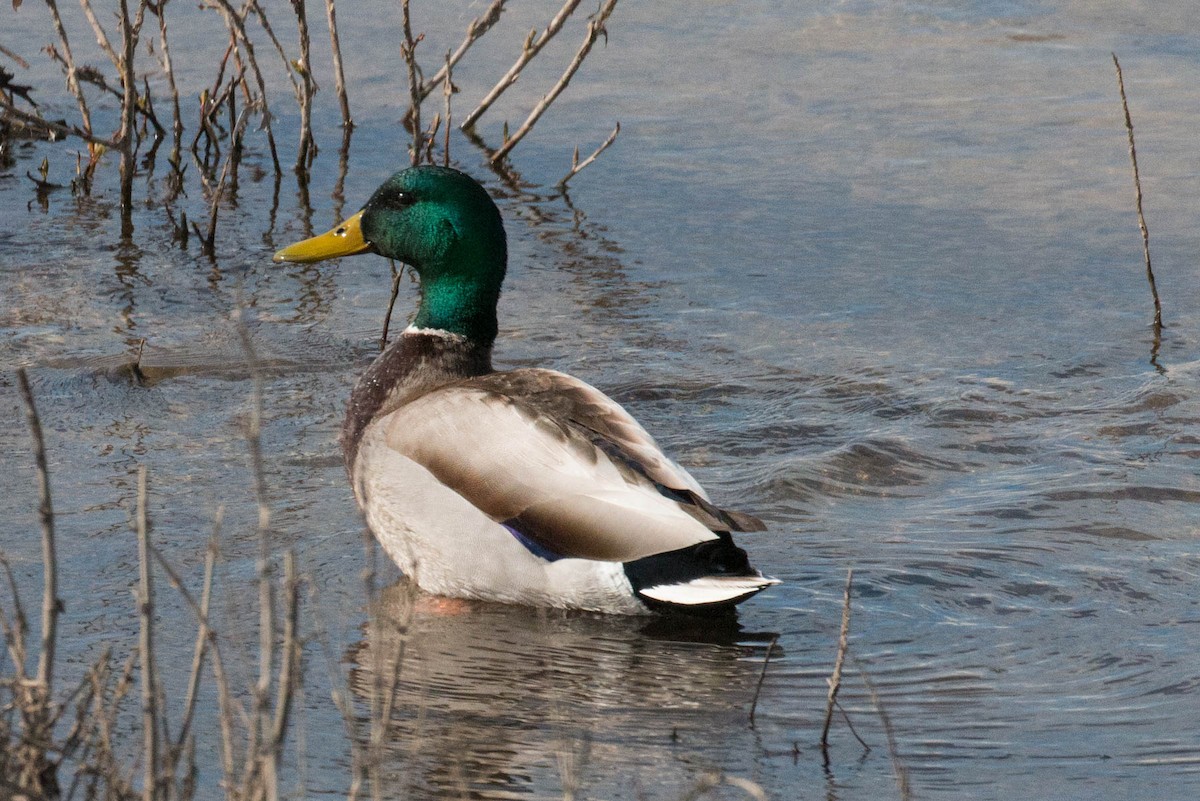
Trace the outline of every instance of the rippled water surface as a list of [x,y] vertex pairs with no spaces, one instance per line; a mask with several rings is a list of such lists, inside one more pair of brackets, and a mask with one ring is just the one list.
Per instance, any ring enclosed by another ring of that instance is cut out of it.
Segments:
[[[272,249],[337,221],[406,159],[399,104],[407,89],[391,54],[399,37],[392,3],[370,3],[371,14],[344,13],[355,130],[343,200],[335,196],[340,135],[331,79],[318,97],[318,158],[307,197],[288,174],[276,190],[262,138],[254,138],[235,204],[225,208],[215,261],[171,243],[161,172],[140,174],[133,241],[119,240],[115,162],[102,167],[92,199],[59,190],[40,200],[25,175],[48,156],[51,180],[70,181],[75,143],[25,145],[0,172],[0,359],[28,368],[47,428],[67,607],[64,671],[77,675],[104,645],[133,642],[136,547],[129,525],[139,465],[149,466],[154,537],[193,582],[218,508],[224,508],[220,612],[226,635],[247,647],[238,675],[253,675],[255,508],[243,432],[252,390],[233,318],[240,301],[265,373],[264,445],[276,543],[294,549],[312,588],[308,604],[361,715],[399,675],[383,768],[395,798],[682,798],[716,769],[729,780],[713,797],[748,797],[736,782],[753,781],[771,798],[901,798],[897,774],[907,775],[913,798],[1185,799],[1200,796],[1200,265],[1199,39],[1191,5],[1103,2],[860,2],[619,4],[608,39],[512,160],[524,183],[503,182],[463,137],[452,140],[453,159],[486,183],[505,213],[512,251],[496,361],[559,368],[598,385],[626,405],[720,502],[762,516],[771,531],[741,537],[756,564],[785,582],[746,604],[729,630],[498,607],[432,605],[384,570],[383,626],[368,625],[360,526],[335,443],[349,384],[375,352],[391,273],[378,257],[312,266],[271,264]],[[31,598],[40,576],[32,461],[12,371],[0,371],[1,544]],[[312,640],[306,691],[289,748],[289,789],[298,795],[345,795],[350,763],[320,644]],[[546,10],[519,5],[455,74],[463,107],[480,97]],[[1120,55],[1136,128],[1151,245],[1166,325],[1157,355],[1112,52]],[[827,767],[818,746],[848,569],[854,568],[853,615],[841,702],[869,752],[836,715]],[[491,142],[541,94],[578,39],[577,30],[480,127]],[[481,3],[435,11],[413,3],[430,54],[452,46]],[[167,663],[191,661],[191,613],[164,588],[160,614]],[[619,119],[621,138],[559,198],[552,190],[576,144],[593,148]],[[42,7],[2,12],[5,46],[52,40]],[[54,68],[37,62],[22,77],[59,116],[74,114]],[[176,59],[205,66],[207,14],[183,10],[198,32],[178,42]],[[298,120],[281,85],[276,130],[289,153]],[[203,220],[207,202],[198,190],[184,207]],[[140,384],[128,366],[144,338]],[[773,640],[754,720],[748,714]],[[202,786],[218,795],[215,767]]]

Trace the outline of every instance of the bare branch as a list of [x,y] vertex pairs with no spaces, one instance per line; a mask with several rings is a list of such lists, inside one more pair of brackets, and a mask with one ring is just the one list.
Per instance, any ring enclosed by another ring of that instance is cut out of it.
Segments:
[[56,646],[57,623],[61,602],[57,595],[57,567],[54,516],[45,447],[40,420],[24,367],[17,370],[19,392],[25,407],[26,418],[33,441],[39,491],[39,514],[42,536],[43,582],[43,598],[41,628],[42,640],[37,673],[37,681],[44,690],[47,699],[51,696]]
[[519,57],[505,74],[493,87],[475,109],[469,114],[460,127],[463,131],[473,128],[477,121],[504,92],[517,81],[523,69],[561,29],[563,25],[579,4],[580,0],[567,0],[539,37],[532,30],[526,39]]
[[843,612],[839,637],[838,650],[832,675],[827,681],[829,685],[828,689],[827,704],[820,743],[825,757],[826,764],[828,764],[828,736],[838,692],[840,688],[842,671],[848,647],[848,641],[851,613],[851,593],[853,578],[853,569],[849,569],[847,575],[844,592]]
[[447,63],[428,80],[422,83],[420,93],[422,99],[426,98],[441,83],[445,80],[450,71],[461,59],[470,47],[498,22],[507,0],[494,0],[485,12],[470,23],[465,38],[456,50],[448,56]]
[[138,605],[139,611],[139,649],[141,664],[142,710],[144,742],[143,767],[144,772],[143,797],[144,801],[155,801],[159,798],[158,787],[158,737],[159,715],[157,703],[157,674],[155,662],[153,627],[153,590],[149,551],[147,509],[147,471],[144,465],[139,467],[138,478],[136,521],[138,543],[139,571]]
[[560,190],[565,189],[567,183],[576,175],[595,161],[601,153],[614,143],[620,132],[620,124],[618,121],[613,131],[599,147],[580,163],[578,146],[574,151],[572,167],[568,173],[556,184]]
[[604,24],[619,0],[607,0],[593,18],[589,21],[584,41],[570,64],[553,88],[542,98],[516,132],[503,143],[491,157],[493,163],[501,161],[532,128],[548,108],[567,86],[584,61],[598,37],[605,32]]
[[341,110],[344,127],[353,127],[354,124],[351,115],[345,83],[344,73],[336,17],[335,0],[325,0],[328,24],[330,35],[335,81],[335,87]]
[[1148,230],[1143,211],[1143,199],[1138,166],[1133,126],[1126,95],[1121,67],[1117,56],[1113,52],[1112,57],[1115,65],[1127,132],[1135,191],[1136,212],[1143,243],[1144,259],[1147,277],[1151,291],[1155,310],[1154,323],[1156,338],[1161,336],[1162,322],[1162,309],[1151,264]]

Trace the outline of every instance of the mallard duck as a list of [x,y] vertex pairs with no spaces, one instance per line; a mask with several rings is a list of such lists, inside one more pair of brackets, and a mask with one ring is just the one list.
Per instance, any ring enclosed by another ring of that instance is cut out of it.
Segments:
[[362,209],[332,230],[277,251],[275,262],[310,262],[370,252],[409,264],[420,279],[420,304],[410,326],[369,366],[352,391],[340,439],[346,467],[369,528],[403,573],[427,593],[467,599],[634,614],[671,608],[710,610],[729,608],[777,582],[754,569],[729,532],[764,530],[758,518],[714,506],[691,475],[667,458],[647,432],[616,402],[578,378],[548,369],[493,370],[490,354],[498,332],[497,307],[507,263],[506,235],[499,210],[481,185],[464,173],[447,167],[422,166],[400,171],[381,185]]

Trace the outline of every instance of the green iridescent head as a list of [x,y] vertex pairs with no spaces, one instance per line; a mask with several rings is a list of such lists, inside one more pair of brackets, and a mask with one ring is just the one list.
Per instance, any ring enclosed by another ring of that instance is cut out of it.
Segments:
[[410,264],[421,280],[421,302],[413,323],[416,327],[446,330],[489,345],[497,335],[496,308],[506,267],[506,238],[499,211],[483,187],[465,173],[446,167],[419,166],[396,173],[380,186],[360,211],[327,233],[286,247],[275,254],[275,262],[314,262],[336,257],[372,252]]

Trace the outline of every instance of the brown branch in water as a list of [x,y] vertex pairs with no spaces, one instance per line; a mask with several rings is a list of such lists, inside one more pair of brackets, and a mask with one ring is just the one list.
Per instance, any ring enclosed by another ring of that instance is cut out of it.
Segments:
[[580,0],[567,0],[539,37],[536,30],[531,31],[524,42],[521,53],[515,62],[466,118],[460,126],[464,131],[473,128],[480,118],[503,93],[516,82],[525,67],[560,30],[579,4]]
[[598,37],[602,34],[606,35],[605,23],[619,0],[607,0],[589,22],[584,40],[573,59],[559,80],[538,103],[515,133],[504,142],[490,158],[494,162],[502,160],[529,132],[549,107],[567,86],[586,58]]
[[0,629],[3,633],[17,682],[24,684],[27,680],[26,669],[26,639],[28,632],[28,625],[18,589],[7,558],[0,552],[0,564],[3,568],[6,576],[9,592],[13,605],[13,620],[9,620],[2,605],[0,605]]
[[135,20],[131,20],[127,0],[120,0],[120,25],[123,50],[118,67],[121,75],[123,87],[121,127],[118,139],[121,148],[120,191],[121,236],[128,239],[133,234],[132,211],[132,188],[136,165],[134,159],[136,144],[135,117],[137,109],[137,95],[134,68],[134,56],[145,11],[147,0],[140,1]]
[[299,639],[299,582],[297,577],[294,551],[288,550],[284,555],[284,622],[281,662],[274,711],[274,718],[265,746],[267,753],[266,785],[272,794],[277,782],[278,763],[282,755],[283,745],[293,703],[293,699],[299,677],[300,644]]
[[890,757],[897,782],[901,801],[909,801],[911,797],[911,788],[907,769],[899,757],[895,732],[889,716],[883,706],[878,692],[868,673],[857,658],[850,657],[867,689],[884,729]]
[[90,0],[80,0],[80,4],[85,17],[90,24],[94,32],[97,44],[100,48],[109,58],[115,69],[119,72],[121,71],[121,60],[113,48],[107,36],[95,14],[91,6]]
[[764,681],[770,659],[779,636],[775,635],[771,640],[767,648],[759,678],[756,687],[749,713],[749,720],[752,728],[754,725],[756,708]]
[[[262,28],[267,34],[282,62],[298,103],[301,101],[301,90],[294,73],[294,65],[290,63],[282,44],[275,34],[265,13],[259,4],[258,0],[247,0],[247,6],[244,7],[244,11],[253,11],[258,19]],[[293,10],[295,11],[297,0],[292,0]],[[303,13],[303,7],[298,13]]]
[[384,351],[387,347],[390,322],[394,307],[398,294],[400,281],[403,274],[403,264],[398,269],[394,262],[390,262],[392,273],[392,283],[391,292],[380,339],[380,352]]
[[232,167],[235,168],[241,152],[240,144],[248,118],[249,108],[243,108],[234,127],[232,135],[234,146],[224,163],[220,177],[212,190],[209,220],[206,232],[202,233],[193,221],[193,229],[201,242],[202,251],[211,258],[215,256],[215,238],[219,207],[224,195],[226,183]]
[[427,163],[432,164],[436,162],[433,155],[433,149],[441,124],[441,113],[435,113],[427,130],[423,135],[424,151],[423,160]]
[[411,128],[412,137],[411,154],[411,162],[413,166],[419,165],[423,151],[423,131],[421,125],[421,107],[422,97],[420,93],[421,83],[414,50],[423,36],[414,38],[411,25],[409,0],[402,0],[402,23],[404,39],[400,46],[401,54],[407,69],[410,103],[407,120]]
[[848,642],[851,614],[851,594],[853,578],[853,569],[848,570],[844,591],[843,610],[838,647],[834,668],[831,677],[827,680],[828,686],[827,704],[820,742],[826,765],[829,761],[828,752],[828,737],[837,696],[840,689],[843,666],[848,648]]
[[350,128],[354,125],[351,115],[345,83],[339,36],[336,18],[335,0],[325,0],[327,20],[330,36],[335,82],[335,89],[339,102],[344,127]]
[[452,68],[451,53],[447,50],[446,61],[443,69],[444,75],[443,89],[444,101],[444,121],[445,125],[443,155],[443,166],[450,166],[450,139],[452,124],[452,111],[451,104],[454,87],[452,80]]
[[137,596],[139,615],[139,651],[141,664],[142,714],[144,742],[143,765],[143,798],[147,801],[156,801],[159,797],[158,787],[159,747],[159,717],[157,688],[158,680],[155,659],[153,624],[154,611],[152,575],[150,569],[147,508],[147,469],[143,464],[138,471],[136,522],[139,564],[139,582]]
[[574,151],[571,170],[558,182],[557,187],[561,190],[565,189],[567,183],[576,175],[591,164],[609,147],[614,143],[620,132],[620,124],[618,121],[613,131],[599,147],[589,156],[581,162],[579,158],[579,150],[577,146]]
[[1151,264],[1148,230],[1143,211],[1143,199],[1138,166],[1133,126],[1127,100],[1120,63],[1114,52],[1112,56],[1116,71],[1128,138],[1135,190],[1135,199],[1138,222],[1142,238],[1146,272],[1152,295],[1155,311],[1154,323],[1156,343],[1156,350],[1162,327],[1162,314],[1161,305]]
[[159,59],[171,93],[173,118],[173,143],[169,162],[177,170],[181,167],[181,144],[184,128],[182,120],[179,92],[176,83],[170,54],[165,13],[166,7],[169,0],[160,0],[157,6],[151,6],[151,11],[157,16],[159,23],[160,55]]
[[297,95],[301,113],[301,123],[300,140],[294,172],[302,176],[307,176],[317,152],[311,124],[312,102],[316,86],[311,74],[310,39],[304,0],[291,0],[297,20],[299,38],[300,58],[293,66],[300,75],[300,80]]
[[[183,708],[183,716],[179,731],[173,742],[168,742],[168,754],[165,768],[169,781],[173,782],[174,776],[178,775],[178,763],[193,743],[192,727],[202,671],[209,644],[210,631],[208,619],[216,555],[216,544],[223,518],[223,508],[218,508],[214,525],[214,533],[206,553],[199,612],[199,621]],[[154,549],[154,556],[160,563],[165,561],[161,553]]]
[[[62,604],[57,595],[57,565],[54,514],[45,447],[40,419],[24,367],[18,368],[17,373],[19,393],[25,408],[25,412],[33,443],[39,494],[39,517],[41,529],[43,570],[43,596],[41,626],[42,639],[36,678],[47,704],[51,696],[57,637],[57,623]],[[18,617],[18,625],[23,626],[23,613]]]
[[0,109],[20,122],[31,127],[45,132],[52,141],[60,137],[65,138],[74,136],[90,144],[104,148],[113,147],[113,141],[94,135],[88,131],[73,125],[69,125],[64,122],[56,122],[47,120],[39,116],[16,107],[4,97],[0,95]]
[[18,54],[3,45],[0,45],[0,53],[11,59],[23,69],[30,69],[30,64]]
[[67,86],[75,97],[80,110],[84,130],[90,135],[92,131],[91,119],[87,104],[81,88],[77,79],[77,73],[66,32],[59,14],[55,0],[44,0],[51,14],[53,23],[63,49],[65,61],[67,65]]
[[464,39],[453,53],[449,54],[447,62],[439,71],[421,85],[420,94],[423,101],[435,88],[446,80],[451,70],[462,58],[471,46],[498,22],[507,0],[494,0],[484,13],[472,20],[468,28]]
[[[245,713],[232,697],[216,633],[211,624],[204,598],[199,603],[187,589],[179,575],[165,558],[154,546],[150,545],[149,550],[164,572],[172,586],[185,601],[205,632],[212,658],[213,672],[218,691],[218,717],[222,735],[222,765],[227,787],[234,787],[233,728],[234,710],[244,719]],[[218,550],[217,544],[220,532],[220,522],[223,517],[223,507],[219,507],[213,535],[209,543],[206,556],[206,566],[216,558]]]
[[246,31],[243,17],[232,6],[228,0],[207,0],[211,7],[215,6],[221,14],[231,34],[244,50],[258,89],[258,95],[254,103],[261,108],[263,127],[266,132],[274,169],[281,175],[282,170],[271,124],[272,120],[267,99],[267,90],[261,71],[258,66],[253,45]]
[[342,141],[339,150],[338,175],[331,195],[335,202],[334,213],[334,225],[343,219],[343,211],[345,200],[345,181],[348,173],[350,148],[354,127],[352,123],[343,127]]

